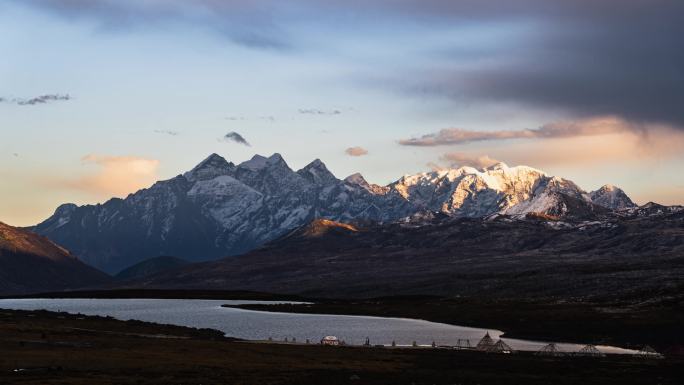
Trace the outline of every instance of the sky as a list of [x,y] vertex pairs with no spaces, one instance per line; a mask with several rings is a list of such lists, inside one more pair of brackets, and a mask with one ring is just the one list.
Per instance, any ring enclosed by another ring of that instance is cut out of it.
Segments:
[[684,204],[684,23],[684,2],[677,0],[476,0],[291,0],[3,0],[0,9],[0,221],[25,227],[47,219],[61,203],[93,204],[120,197],[186,171],[214,152],[237,164],[259,154],[280,153],[295,171],[319,157],[339,179],[359,171],[372,183],[387,184],[406,174],[467,165],[485,167],[500,160],[510,165],[526,165],[572,180],[588,191],[609,183],[621,187],[638,203]]

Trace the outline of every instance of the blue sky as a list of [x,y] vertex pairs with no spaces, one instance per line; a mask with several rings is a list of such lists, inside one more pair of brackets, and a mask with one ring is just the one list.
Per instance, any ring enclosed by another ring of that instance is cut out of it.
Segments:
[[[11,0],[0,3],[0,161],[0,221],[27,226],[48,217],[60,202],[97,203],[184,172],[214,151],[237,163],[259,154],[281,153],[295,170],[320,157],[339,178],[360,171],[371,182],[387,184],[404,174],[480,162],[483,156],[513,164],[525,164],[571,179],[590,191],[605,183],[618,184],[639,202],[684,203],[682,116],[682,54],[676,51],[677,20],[670,17],[682,8],[674,1],[626,1],[620,10],[583,0],[553,7],[542,1],[483,2],[413,1],[317,1],[117,0]],[[239,132],[252,146],[221,140],[228,132]],[[25,101],[47,94],[65,98],[32,104]],[[361,146],[368,155],[350,157],[344,150]],[[452,139],[463,131],[478,140]],[[522,132],[511,139],[499,132]]]

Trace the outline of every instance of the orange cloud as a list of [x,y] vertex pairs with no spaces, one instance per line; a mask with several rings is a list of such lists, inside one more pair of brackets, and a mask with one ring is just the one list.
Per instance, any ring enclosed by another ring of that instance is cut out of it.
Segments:
[[345,152],[347,155],[356,157],[360,156],[364,156],[368,154],[368,151],[364,148],[360,147],[356,146],[358,147],[351,147],[346,149]]
[[123,197],[130,193],[151,185],[158,180],[157,170],[159,165],[158,160],[132,156],[105,156],[90,154],[81,159],[83,166],[96,167],[96,169],[80,177],[69,179],[57,180],[52,184],[65,188],[83,191],[97,196],[108,197]]
[[625,164],[632,163],[637,164],[654,163],[681,156],[684,152],[684,134],[676,130],[662,129],[652,129],[647,132],[626,131],[588,137],[584,136],[579,137],[527,142],[506,145],[488,149],[492,154],[512,164],[523,164],[535,167],[566,166],[586,166],[594,164],[616,163]]
[[[684,153],[684,132],[665,125],[639,125],[614,117],[599,117],[597,118],[549,123],[536,130],[507,131],[504,136],[501,131],[490,132],[468,131],[480,135],[477,143],[464,144],[455,139],[470,141],[475,139],[447,138],[443,135],[434,136],[421,145],[437,145],[449,142],[461,151],[443,154],[440,158],[441,162],[478,167],[497,162],[492,158],[481,154],[486,153],[513,165],[522,164],[539,168],[562,166],[585,166],[610,163],[619,164],[636,164],[653,163],[674,158],[680,158]],[[507,139],[519,139],[513,141]]]

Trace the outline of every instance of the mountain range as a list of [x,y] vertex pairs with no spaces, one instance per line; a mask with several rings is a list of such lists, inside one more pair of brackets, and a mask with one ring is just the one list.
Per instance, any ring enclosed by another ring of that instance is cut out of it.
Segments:
[[151,257],[173,255],[191,262],[207,261],[247,252],[276,239],[318,218],[353,224],[372,223],[390,223],[406,218],[434,213],[453,218],[487,218],[502,215],[523,220],[532,214],[559,221],[581,221],[592,220],[637,207],[620,188],[607,185],[596,191],[586,192],[571,181],[525,166],[510,167],[502,163],[483,169],[464,167],[404,176],[385,186],[370,184],[358,173],[341,180],[334,176],[318,158],[300,170],[293,171],[279,154],[266,157],[258,155],[237,165],[214,153],[188,172],[131,194],[124,199],[114,198],[102,204],[79,206],[72,204],[61,205],[50,218],[32,228],[36,232],[67,248],[86,263],[110,273],[114,273]]

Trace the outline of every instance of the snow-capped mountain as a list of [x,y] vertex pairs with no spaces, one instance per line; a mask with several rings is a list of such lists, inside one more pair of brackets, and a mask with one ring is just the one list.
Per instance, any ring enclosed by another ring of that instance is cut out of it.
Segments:
[[541,171],[526,166],[510,167],[502,163],[480,170],[470,167],[405,176],[386,186],[371,185],[358,173],[343,180],[337,179],[319,159],[296,171],[292,170],[278,153],[268,157],[257,155],[237,166],[214,153],[190,171],[132,194],[124,199],[113,199],[103,204],[82,206],[68,204],[60,206],[53,216],[34,228],[39,233],[66,247],[87,263],[109,272],[115,272],[145,259],[161,255],[174,255],[190,261],[209,260],[253,249],[317,218],[326,218],[342,222],[363,221],[390,222],[422,212],[437,212],[454,217],[483,217],[493,214],[524,215],[531,212],[566,218],[581,217],[630,205],[631,201],[618,189],[588,194],[571,181],[547,175]]
[[632,208],[637,206],[626,194],[622,189],[609,184],[603,186],[599,189],[590,193],[590,199],[595,203],[608,208],[616,210],[627,209]]
[[410,202],[425,209],[463,217],[484,217],[495,213],[511,215],[524,215],[531,212],[562,217],[584,215],[588,212],[602,211],[596,202],[592,202],[591,197],[574,183],[561,178],[549,176],[543,172],[527,166],[508,167],[505,163],[499,163],[485,169],[480,170],[470,167],[404,176],[389,187]]

